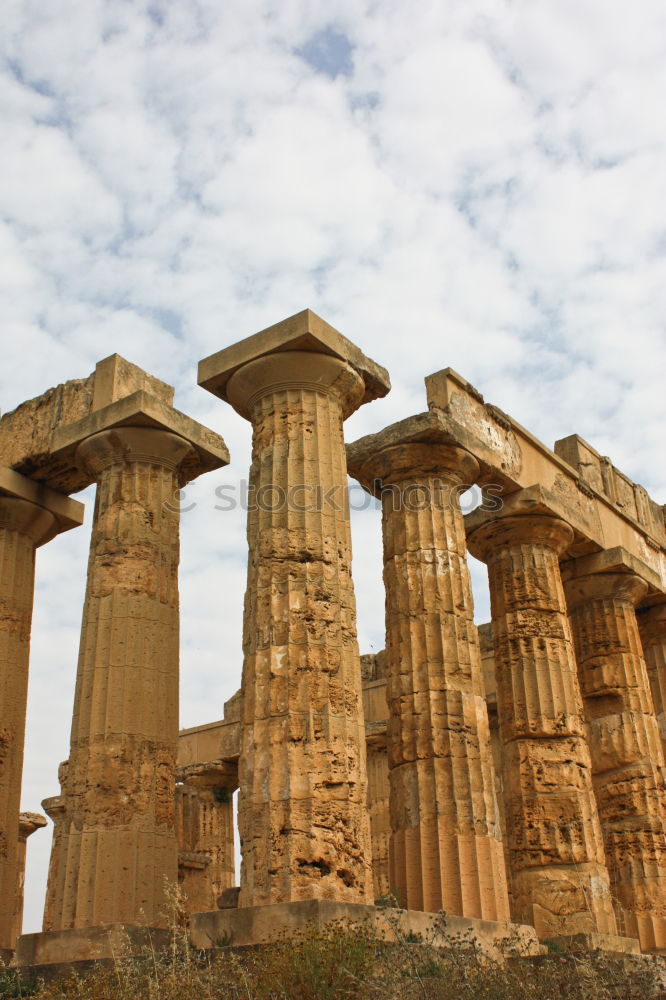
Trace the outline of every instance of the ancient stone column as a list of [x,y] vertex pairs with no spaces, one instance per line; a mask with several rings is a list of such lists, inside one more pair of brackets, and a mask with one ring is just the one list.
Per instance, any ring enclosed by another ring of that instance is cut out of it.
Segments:
[[0,469],[0,951],[7,951],[14,947],[16,887],[19,869],[19,812],[23,763],[31,627],[34,587],[35,550],[61,531],[81,523],[83,510],[80,504],[32,482],[10,469]]
[[66,874],[62,856],[62,847],[63,835],[67,827],[64,788],[64,775],[66,771],[67,761],[60,764],[59,774],[61,778],[61,794],[42,800],[42,807],[53,824],[51,847],[42,927],[45,932],[53,930],[55,917],[54,909],[57,901],[62,900],[64,879]]
[[78,928],[117,922],[159,926],[164,923],[165,881],[177,882],[177,846],[175,824],[175,765],[178,734],[178,597],[179,523],[171,502],[180,484],[178,469],[193,449],[188,441],[164,429],[116,426],[85,438],[78,446],[77,459],[97,484],[65,795],[66,827],[63,831],[59,851],[65,874],[56,880],[52,905],[53,929]]
[[463,519],[458,495],[474,482],[480,466],[465,450],[440,441],[410,440],[407,421],[348,447],[351,474],[382,497],[386,612],[386,643],[391,834],[390,847],[391,886],[400,904],[409,908],[501,921],[510,919],[503,848],[496,804],[487,708],[484,695],[478,637],[473,621],[473,606]]
[[368,808],[372,849],[372,865],[374,896],[375,900],[388,898],[391,894],[389,867],[389,845],[390,835],[388,757],[386,742],[387,716],[385,654],[383,650],[376,654],[361,655],[361,667],[363,686],[363,710],[365,722],[368,789]]
[[372,855],[373,894],[375,900],[388,897],[391,892],[389,865],[390,820],[389,805],[389,774],[387,749],[384,740],[369,739],[367,743],[368,809],[370,824]]
[[602,837],[592,782],[590,755],[585,737],[582,701],[559,567],[558,556],[572,543],[573,531],[566,523],[552,516],[526,514],[492,519],[473,513],[468,523],[470,551],[488,564],[500,727],[504,751],[504,786],[514,919],[533,924],[541,937],[591,932],[616,933]]
[[21,812],[19,818],[18,867],[15,901],[15,912],[13,938],[15,943],[21,933],[23,921],[26,863],[27,847],[27,840],[33,833],[47,825],[47,820],[41,814],[29,812]]
[[664,804],[663,753],[634,607],[647,591],[647,584],[633,573],[595,573],[581,576],[573,575],[565,584],[585,706],[595,790],[604,839],[606,858],[621,933],[638,938],[643,951],[666,948],[666,835]]
[[179,850],[179,879],[185,898],[187,913],[203,912],[215,910],[222,892],[233,887],[235,871],[234,844],[233,793],[237,786],[237,768],[229,765],[196,765],[179,770],[176,803],[176,821]]
[[362,402],[388,391],[387,375],[321,319],[307,311],[201,362],[200,383],[231,403],[254,426],[248,521],[249,562],[244,620],[239,812],[239,829],[242,853],[240,906],[319,899],[358,903],[373,901],[360,666],[356,632],[343,422]]
[[654,709],[660,732],[663,753],[666,759],[666,603],[661,603],[638,611],[637,618],[646,666],[652,694]]

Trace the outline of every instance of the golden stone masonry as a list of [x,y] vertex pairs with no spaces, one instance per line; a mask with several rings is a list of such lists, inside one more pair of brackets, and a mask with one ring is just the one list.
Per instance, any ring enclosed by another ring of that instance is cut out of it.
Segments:
[[[262,943],[282,930],[347,916],[365,916],[382,927],[390,904],[404,928],[422,933],[443,909],[453,930],[469,931],[486,950],[512,932],[536,955],[542,939],[584,939],[612,952],[666,952],[665,692],[666,688],[666,531],[663,508],[575,434],[548,448],[448,368],[426,377],[427,410],[345,445],[344,419],[390,390],[388,373],[319,317],[307,310],[202,360],[198,383],[250,422],[253,436],[247,530],[248,552],[240,689],[224,706],[223,718],[179,732],[178,489],[230,460],[222,438],[173,408],[173,389],[115,354],[99,363],[92,375],[49,390],[0,418],[0,958],[35,971],[111,956],[121,937],[136,949],[164,934],[167,887],[179,879],[188,905],[190,941],[198,948]],[[36,550],[84,520],[74,494],[95,483],[96,493],[68,758],[57,767],[60,792],[42,802],[53,826],[43,931],[21,935],[27,838],[48,821],[20,807]],[[379,654],[358,655],[347,474],[382,505],[386,649]],[[467,551],[488,565],[492,622],[475,626]],[[475,484],[482,502],[466,515],[460,497]],[[236,794],[241,865],[237,880],[234,805]]]

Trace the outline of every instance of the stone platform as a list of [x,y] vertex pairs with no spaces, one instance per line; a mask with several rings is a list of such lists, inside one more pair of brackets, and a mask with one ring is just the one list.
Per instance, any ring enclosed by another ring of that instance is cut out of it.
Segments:
[[76,968],[81,963],[90,963],[102,960],[111,960],[136,954],[150,947],[157,950],[166,946],[170,939],[169,931],[161,928],[116,923],[101,926],[35,933],[23,935],[18,939],[15,964],[18,968],[41,972],[47,966],[58,966],[61,972],[65,966]]
[[304,901],[229,909],[193,914],[190,919],[190,940],[195,949],[208,950],[225,946],[240,947],[267,943],[276,939],[279,935],[305,929],[306,925],[321,928],[334,921],[346,920],[357,923],[368,920],[388,942],[396,940],[396,930],[406,934],[418,934],[436,944],[447,937],[472,936],[484,953],[494,957],[501,957],[500,942],[510,939],[512,946],[518,948],[523,955],[540,955],[546,950],[539,943],[534,928],[524,925],[446,915],[443,935],[435,925],[443,918],[439,915],[420,911],[318,900]]
[[548,942],[572,952],[603,951],[616,954],[637,955],[642,954],[638,939],[607,934],[597,933],[581,933],[573,935],[548,938]]

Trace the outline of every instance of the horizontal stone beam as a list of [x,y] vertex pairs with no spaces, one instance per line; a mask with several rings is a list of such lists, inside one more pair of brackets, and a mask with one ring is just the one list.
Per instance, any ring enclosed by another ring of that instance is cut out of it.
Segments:
[[[600,518],[583,519],[580,508],[574,506],[567,495],[547,489],[539,485],[519,490],[502,497],[502,515],[542,515],[555,517],[565,521],[572,526],[576,534],[574,541],[562,557],[563,562],[575,558],[577,562],[586,557],[595,566],[604,566],[608,568],[589,571],[609,572],[615,564],[620,567],[619,571],[636,572],[649,585],[649,599],[666,591],[666,553],[648,544],[642,532],[629,528],[620,516],[614,521],[609,513],[606,517],[608,524]],[[465,516],[465,525],[468,536],[483,524],[493,519],[493,513],[482,507]],[[589,502],[601,507],[593,497]],[[617,544],[604,545],[606,540]],[[589,513],[594,514],[594,507]]]
[[591,574],[608,573],[622,573],[631,574],[638,577],[647,583],[652,592],[659,592],[663,589],[661,580],[658,573],[621,546],[596,552],[576,559],[563,561],[560,566],[563,580],[568,580]]
[[580,475],[579,471],[498,408],[485,403],[479,392],[452,369],[448,368],[427,377],[425,381],[430,412],[450,439],[472,453],[481,466],[480,484],[487,486],[493,483],[501,488],[501,500],[506,505],[511,494],[524,489],[541,489],[543,498],[547,498],[547,511],[567,521],[575,531],[574,545],[569,552],[570,556],[587,555],[599,550],[621,547],[655,573],[662,591],[666,591],[666,531],[663,519],[657,516],[658,506],[646,495],[636,508],[615,501]]

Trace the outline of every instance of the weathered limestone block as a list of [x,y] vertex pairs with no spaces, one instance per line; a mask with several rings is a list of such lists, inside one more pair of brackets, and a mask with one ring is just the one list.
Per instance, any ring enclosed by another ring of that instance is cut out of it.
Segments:
[[606,856],[621,934],[638,937],[643,951],[666,948],[666,834],[664,806],[663,751],[633,606],[646,594],[647,584],[633,573],[600,573],[578,576],[573,561],[565,584],[585,706],[595,790],[604,838]]
[[[50,462],[53,433],[58,424],[68,424],[88,414],[91,408],[94,389],[94,373],[87,378],[69,381],[50,389],[38,397],[24,402],[13,411],[3,414],[0,420],[0,451],[2,462],[27,476],[40,475],[40,470]],[[48,475],[47,481],[66,492],[70,483],[53,483]]]
[[24,747],[30,641],[34,586],[35,550],[60,532],[81,523],[83,511],[81,504],[37,486],[15,472],[2,468],[0,472],[0,949],[12,949],[14,944],[16,888],[19,871],[19,813]]
[[609,498],[616,507],[643,526],[658,540],[664,542],[664,524],[663,513],[657,503],[651,499],[644,488],[631,480],[616,468],[608,457],[602,456],[587,442],[578,435],[574,434],[555,442],[554,449],[555,454],[566,460],[579,474],[584,482],[595,490]]
[[666,525],[661,511],[640,486],[630,482],[605,459],[602,464],[610,475],[594,476],[586,466],[590,450],[588,445],[575,457],[568,448],[561,452],[557,442],[554,452],[498,407],[485,403],[482,394],[450,367],[426,377],[425,382],[430,412],[450,439],[473,454],[481,466],[481,482],[502,488],[505,498],[519,490],[522,495],[540,491],[549,496],[550,512],[566,521],[576,530],[576,545],[581,545],[581,552],[624,546],[660,576],[660,591],[666,590],[666,563],[661,552],[666,546]]
[[382,498],[386,603],[386,641],[391,842],[390,847],[391,884],[401,906],[501,921],[509,918],[507,884],[495,793],[487,709],[484,695],[477,630],[473,622],[473,601],[466,557],[465,528],[458,497],[475,481],[479,464],[464,450],[443,442],[433,427],[431,440],[424,438],[420,422],[414,435],[410,420],[348,446],[349,468],[365,487]]
[[200,383],[232,404],[254,427],[248,522],[249,561],[244,620],[239,821],[242,856],[240,906],[318,899],[363,903],[373,898],[360,666],[356,633],[343,422],[361,403],[388,392],[388,375],[318,317],[307,310],[200,363]]
[[[164,924],[165,880],[176,883],[175,771],[178,734],[178,596],[179,524],[174,495],[184,480],[183,467],[190,472],[193,452],[198,455],[202,435],[196,432],[196,445],[165,427],[116,426],[118,402],[61,432],[57,438],[63,455],[76,444],[76,460],[97,487],[68,765],[63,789],[64,811],[55,868],[51,869],[47,913],[53,931],[121,922],[157,926]],[[225,464],[228,455],[220,438],[215,453],[208,451],[205,460]]]
[[197,765],[179,770],[176,800],[176,825],[179,850],[179,880],[185,896],[188,914],[214,910],[222,893],[234,886],[234,838],[233,793],[237,785],[237,767],[220,765]]
[[0,418],[0,453],[3,463],[29,477],[64,493],[76,492],[88,485],[81,477],[81,470],[69,456],[54,455],[56,447],[54,442],[59,428],[71,425],[114,402],[140,390],[169,407],[173,401],[174,389],[116,354],[98,362],[94,373],[85,379],[71,380],[25,402]]
[[505,806],[515,920],[532,923],[541,937],[591,932],[616,933],[599,818],[593,790],[590,756],[584,733],[582,702],[557,556],[570,545],[574,534],[569,526],[557,518],[537,515],[495,516],[475,512],[467,519],[469,549],[488,564],[500,727],[503,746]]
[[28,812],[21,812],[19,818],[19,841],[17,881],[15,899],[14,926],[13,932],[14,946],[22,931],[24,902],[27,844],[27,840],[33,833],[47,825],[47,819],[38,813]]
[[666,758],[666,603],[661,603],[638,611],[637,618],[644,656],[647,668],[655,713],[659,728],[664,755]]

